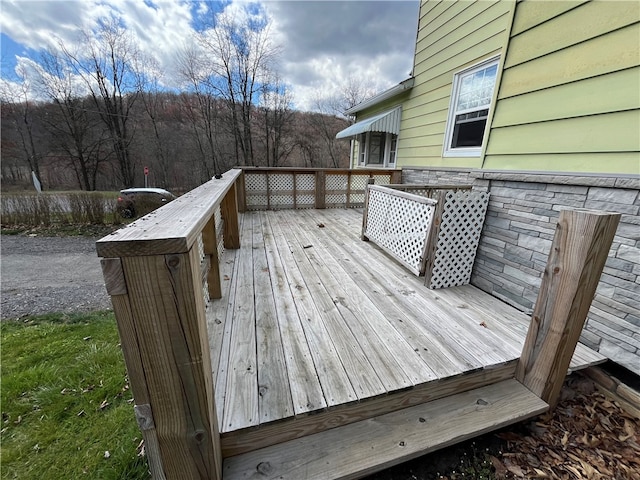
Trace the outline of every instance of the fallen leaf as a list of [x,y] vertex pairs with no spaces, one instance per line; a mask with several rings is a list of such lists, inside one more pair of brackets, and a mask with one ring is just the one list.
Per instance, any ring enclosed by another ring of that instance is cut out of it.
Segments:
[[523,471],[520,466],[515,465],[511,465],[507,467],[508,471],[519,477],[525,477],[525,475]]

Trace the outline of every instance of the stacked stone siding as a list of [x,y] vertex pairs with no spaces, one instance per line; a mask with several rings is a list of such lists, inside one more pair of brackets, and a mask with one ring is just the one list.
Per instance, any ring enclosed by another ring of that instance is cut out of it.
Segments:
[[418,184],[473,184],[474,188],[487,189],[492,193],[472,277],[473,284],[527,313],[531,313],[537,297],[560,210],[567,208],[584,208],[620,212],[622,216],[581,338],[582,342],[640,375],[640,177],[625,177],[522,173],[459,169],[420,169],[404,168],[402,182]]

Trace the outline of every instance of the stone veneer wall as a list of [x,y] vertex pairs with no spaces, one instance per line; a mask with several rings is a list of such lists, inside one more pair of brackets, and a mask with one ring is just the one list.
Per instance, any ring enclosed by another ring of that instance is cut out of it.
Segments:
[[585,208],[620,212],[622,216],[581,339],[583,343],[640,375],[640,176],[591,176],[576,174],[554,174],[434,168],[405,168],[402,175],[403,183],[426,184],[473,184],[474,188],[491,191],[489,207],[478,250],[472,276],[472,284],[527,313],[531,313],[537,297],[560,210],[566,208]]

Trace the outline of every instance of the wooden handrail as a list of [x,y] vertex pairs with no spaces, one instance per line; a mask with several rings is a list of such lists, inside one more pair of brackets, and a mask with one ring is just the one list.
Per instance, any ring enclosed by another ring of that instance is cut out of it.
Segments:
[[225,173],[221,179],[213,179],[123,228],[97,241],[96,246],[98,257],[115,257],[180,253],[187,253],[208,222],[217,206],[222,204],[227,193],[232,189],[241,172],[238,168]]
[[205,311],[207,296],[203,283],[207,282],[209,298],[221,298],[218,247],[240,248],[236,183],[241,177],[241,171],[236,169],[225,173],[220,179],[214,179],[122,229],[98,241],[96,247],[102,263],[105,283],[113,305],[135,405],[134,409],[144,439],[152,477],[158,479],[207,478],[217,480],[222,479],[222,457],[215,405],[215,397]]

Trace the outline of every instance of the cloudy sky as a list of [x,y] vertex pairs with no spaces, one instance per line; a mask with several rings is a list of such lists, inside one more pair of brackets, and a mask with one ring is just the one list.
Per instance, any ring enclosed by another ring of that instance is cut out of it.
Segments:
[[80,32],[93,30],[100,19],[115,17],[136,37],[142,50],[156,58],[165,73],[165,83],[168,88],[178,87],[176,72],[176,54],[195,31],[202,31],[215,15],[225,9],[248,9],[270,19],[272,38],[281,48],[279,73],[292,92],[295,108],[306,110],[313,109],[315,99],[333,95],[344,89],[349,78],[357,79],[370,91],[382,91],[408,77],[412,68],[419,0],[374,0],[326,1],[304,0],[282,1],[270,0],[252,3],[232,0],[223,2],[172,0],[0,0],[0,17],[2,76],[3,80],[16,81],[16,66],[32,65],[38,61],[41,52],[59,39],[68,45],[78,41]]

